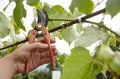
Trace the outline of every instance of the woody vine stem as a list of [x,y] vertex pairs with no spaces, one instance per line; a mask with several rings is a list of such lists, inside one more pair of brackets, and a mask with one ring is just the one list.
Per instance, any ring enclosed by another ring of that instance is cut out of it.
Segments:
[[[61,19],[49,19],[49,21],[55,20],[58,21],[70,21],[70,22],[63,24],[57,27],[50,30],[49,31],[50,33],[60,30],[64,28],[64,29],[74,24],[82,22],[85,22],[97,25],[100,23],[96,23],[85,20],[92,17],[93,17],[102,13],[106,12],[105,8],[103,9],[102,9],[93,13],[89,14],[78,19],[73,20]],[[23,40],[15,43],[2,48],[0,48],[0,50],[6,49],[10,47],[12,47],[16,45],[18,45],[27,41],[28,41],[28,38],[27,38]],[[104,26],[105,27],[102,27],[106,29],[107,28],[107,30],[108,30],[113,33],[117,36],[119,36],[120,38],[120,35],[119,35],[110,29],[108,28]],[[43,36],[41,35],[43,34],[39,34],[39,35],[36,36],[38,37]]]

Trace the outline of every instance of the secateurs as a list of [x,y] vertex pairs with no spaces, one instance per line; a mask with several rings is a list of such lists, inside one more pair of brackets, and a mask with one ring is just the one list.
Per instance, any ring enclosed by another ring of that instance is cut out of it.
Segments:
[[[42,33],[44,37],[45,41],[48,45],[49,53],[50,51],[51,59],[52,69],[55,70],[56,65],[55,60],[55,56],[54,58],[53,52],[50,45],[50,35],[47,29],[46,28],[46,27],[48,23],[48,17],[47,13],[44,9],[41,11],[37,10],[38,16],[38,21],[35,27],[33,27],[35,28],[31,30],[29,36],[29,43],[33,43],[34,42],[36,37],[38,33],[38,31],[42,31]],[[25,72],[28,72],[29,68],[29,64],[30,60],[29,59],[26,61]]]

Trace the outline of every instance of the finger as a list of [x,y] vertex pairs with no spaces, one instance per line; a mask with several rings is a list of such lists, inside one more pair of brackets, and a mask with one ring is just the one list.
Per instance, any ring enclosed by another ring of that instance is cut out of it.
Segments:
[[[49,51],[42,53],[41,54],[40,59],[51,58],[51,56]],[[53,51],[55,57],[57,54],[57,52],[55,51]]]
[[[50,39],[50,43],[55,43],[56,41],[52,39]],[[42,43],[46,43],[46,42],[43,38],[43,40],[38,41]]]
[[45,58],[47,59],[42,59],[41,61],[41,65],[46,64],[51,62],[51,59],[49,58]]
[[49,51],[45,51],[47,52],[42,52],[40,57],[42,58],[40,59],[50,58],[50,54]]
[[[49,48],[45,48],[43,49],[44,48],[40,49],[39,50],[40,54],[42,52],[44,52],[49,50]],[[56,50],[56,46],[52,45],[51,46],[52,50]]]
[[50,39],[51,44],[52,43],[53,43],[57,42],[53,39]]
[[[52,56],[50,55],[50,51],[48,50],[49,51],[41,52],[41,57],[42,59],[45,58]],[[57,51],[55,47],[56,46],[52,46],[52,50],[55,57],[57,55]]]
[[56,46],[52,45],[51,47],[54,54],[55,57],[57,55],[57,51]]
[[53,50],[54,54],[55,57],[57,54],[57,50]]
[[45,52],[50,50],[47,48],[43,48],[45,49],[39,49],[39,53]]
[[56,46],[55,45],[51,45],[52,50],[55,50],[56,48]]
[[48,45],[43,43],[36,42],[28,45],[31,45],[30,47],[32,48],[30,49],[47,49],[48,47]]

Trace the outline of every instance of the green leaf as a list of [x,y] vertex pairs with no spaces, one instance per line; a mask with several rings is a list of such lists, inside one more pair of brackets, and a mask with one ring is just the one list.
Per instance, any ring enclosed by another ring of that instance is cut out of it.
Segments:
[[76,31],[81,34],[81,33],[83,30],[83,28],[82,23],[78,23],[80,24],[76,24]]
[[113,17],[118,13],[120,12],[120,0],[108,0],[106,4],[106,10],[109,12],[107,13],[111,13],[109,14]]
[[113,34],[112,33],[110,39],[109,37],[109,42],[110,46],[112,46],[116,47],[116,39],[117,39],[115,35]]
[[106,31],[102,30],[104,29],[98,29],[97,27],[91,26],[87,26],[89,27],[84,28],[83,32],[75,41],[75,46],[80,46],[78,45],[82,46],[87,47],[96,42],[100,39],[99,38],[103,40],[103,41],[108,38],[106,37],[108,36]]
[[66,55],[64,54],[60,55],[58,55],[57,59],[60,65],[62,65],[65,61]]
[[17,34],[20,34],[20,29],[21,28],[17,27],[17,25],[14,20],[13,16],[10,17],[11,21],[9,22],[11,22],[14,28],[14,32]]
[[[115,56],[113,59],[113,60],[109,65],[112,71],[116,72],[119,76],[120,74],[120,70],[119,72],[120,68],[120,56],[118,57],[119,56]],[[119,53],[120,53],[120,52],[119,51]]]
[[34,28],[37,22],[35,17],[31,25],[33,28]]
[[92,1],[90,0],[72,0],[72,1],[69,8],[70,8],[71,12],[73,13],[76,7],[80,12],[82,12],[86,14],[91,13],[93,9],[94,5]]
[[61,34],[64,40],[66,40],[69,44],[73,42],[74,40],[78,38],[78,34],[77,33],[73,27],[68,27],[70,28],[63,29],[61,32]]
[[98,59],[102,62],[105,63],[103,64],[109,66],[107,67],[111,69],[110,70],[118,75],[120,75],[120,71],[119,73],[120,67],[120,52],[116,51],[115,53],[108,45],[103,44],[101,45],[97,48],[96,57]]
[[59,5],[56,5],[52,7],[52,9],[60,13],[64,12],[65,11],[63,7]]
[[17,0],[16,3],[16,7],[14,8],[13,15],[15,21],[18,27],[24,30],[25,32],[25,27],[22,22],[22,18],[25,17],[26,17],[26,11],[23,4],[22,0]]
[[39,0],[27,0],[26,3],[31,6],[34,6],[38,4],[39,2]]
[[4,7],[3,11],[5,11],[7,9],[11,2],[14,2],[16,0],[9,0],[9,3]]
[[8,35],[10,31],[10,26],[9,28],[10,24],[6,16],[1,12],[0,13],[0,38],[3,38]]
[[43,7],[42,4],[43,6],[42,2],[38,2],[37,6],[36,4],[35,7],[36,9],[41,10],[42,10]]
[[18,0],[9,0],[9,4],[10,3]]
[[97,58],[102,61],[108,64],[109,63],[111,62],[115,54],[112,50],[108,45],[103,44],[99,46],[96,53]]
[[[75,18],[75,19],[83,14],[83,13],[78,11],[78,10],[75,9],[73,14],[72,14]],[[73,17],[72,19],[74,19]]]
[[53,10],[49,5],[50,4],[44,3],[44,7],[43,8],[47,11],[48,15],[50,15],[53,14],[51,15],[56,14],[56,11]]
[[94,62],[91,56],[90,55],[88,50],[84,48],[79,46],[80,47],[77,47],[71,50],[71,54],[66,60],[64,65],[62,74],[60,79],[96,79],[96,75],[100,70],[99,68],[98,70],[98,65],[94,64]]
[[[35,27],[37,22],[36,17],[37,13],[36,8],[33,8],[33,16],[34,18],[31,24],[32,27],[34,28]],[[40,2],[38,5],[39,7]]]

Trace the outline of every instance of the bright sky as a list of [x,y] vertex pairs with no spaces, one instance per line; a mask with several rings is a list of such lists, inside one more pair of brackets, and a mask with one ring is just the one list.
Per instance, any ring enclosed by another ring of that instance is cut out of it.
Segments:
[[[104,21],[106,25],[107,23],[107,27],[108,26],[113,29],[119,32],[120,32],[120,22],[119,24],[120,17],[119,19],[120,15],[119,13],[118,15],[111,20],[111,18],[108,14],[108,17],[107,15]],[[71,2],[71,0],[42,0],[40,1],[46,2],[51,5],[57,5],[58,4],[62,6],[68,11],[69,11],[69,6]],[[25,4],[25,7],[27,11],[27,16],[24,20],[24,25],[28,27],[27,32],[31,29],[31,24],[33,20],[33,16],[32,15],[33,11],[31,7],[30,6],[26,6]],[[61,53],[65,52],[70,53],[69,51],[69,49],[70,51],[69,46],[65,41],[61,40],[60,40],[56,38],[56,42],[57,41],[56,45],[58,49],[58,51],[63,52]],[[12,12],[14,7],[15,7],[15,3],[13,3],[9,5],[8,10],[7,8],[5,12],[6,16],[9,16],[13,14]],[[6,5],[7,5],[9,0],[0,0],[0,6],[1,4],[0,9],[1,12]],[[101,16],[103,15],[98,15],[100,16],[96,16],[90,19],[91,20],[100,22],[99,21],[103,18]],[[105,2],[108,0],[104,0],[104,2],[95,9],[95,11],[99,10],[105,7]],[[94,0],[93,0],[95,4],[97,1],[99,0]],[[102,1],[100,0],[98,1]],[[66,50],[63,50],[64,49]]]

